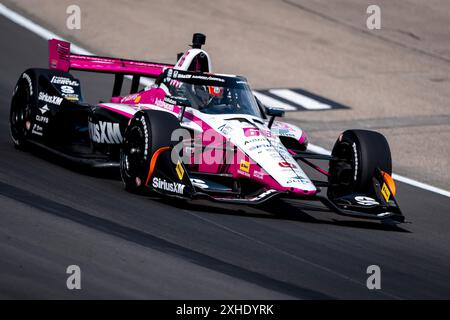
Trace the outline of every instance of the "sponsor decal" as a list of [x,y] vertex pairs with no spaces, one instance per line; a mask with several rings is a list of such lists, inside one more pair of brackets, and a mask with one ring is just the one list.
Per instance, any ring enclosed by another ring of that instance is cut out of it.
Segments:
[[[189,55],[190,51],[191,50],[187,50],[183,55],[181,59],[180,58],[178,65],[176,66],[180,67],[182,66],[187,56]],[[177,73],[178,73],[178,71],[174,71]],[[169,71],[169,73],[171,69],[172,70],[171,68]]]
[[295,133],[292,133],[290,129],[283,128],[279,128],[281,129],[278,129],[278,135],[282,136],[287,137],[295,138]]
[[36,115],[36,121],[48,124],[49,119],[46,117],[40,115]]
[[390,197],[391,193],[389,190],[389,189],[386,184],[387,183],[383,183],[383,185],[381,189],[381,193],[386,201],[388,201]]
[[380,213],[376,215],[379,217],[381,217],[392,214],[389,212],[383,212],[385,213]]
[[225,135],[228,135],[231,130],[232,132],[232,127],[226,124],[224,124],[218,127],[218,131],[219,131]]
[[260,145],[254,146],[250,148],[249,147],[249,151],[253,151],[261,148],[268,148],[268,149],[272,148],[272,145],[270,144],[264,144]]
[[279,162],[279,166],[283,168],[292,168],[293,166],[293,165],[285,161],[281,161],[283,162]]
[[256,178],[263,180],[264,178],[264,172],[255,170],[253,172],[253,176]]
[[63,94],[64,98],[67,98],[65,99],[73,101],[77,101],[79,100],[79,96],[75,94]]
[[[204,80],[211,81],[225,82],[225,80],[224,79],[212,76],[194,75],[192,75],[192,79]],[[180,74],[179,73],[178,78],[182,75]]]
[[[138,177],[136,177],[135,181],[137,187],[138,185],[138,187],[142,185],[142,180]],[[127,167],[128,169],[128,165],[127,163]]]
[[183,179],[184,174],[184,170],[182,164],[178,160],[176,167],[176,172],[180,181]]
[[61,85],[61,92],[67,94],[74,94],[75,92],[72,86],[63,85],[62,87]]
[[243,128],[244,134],[247,137],[259,136],[261,134],[259,129],[257,128],[251,127],[247,127],[249,128]]
[[135,104],[136,103],[139,103],[141,99],[141,95],[140,95],[138,96],[134,99]]
[[290,133],[290,130],[286,128],[279,128],[278,130],[278,134],[282,135],[286,135],[286,134]]
[[79,98],[78,94],[75,93],[75,91],[72,86],[66,85],[64,85],[60,87],[61,93],[62,91],[62,96],[68,100],[77,101],[79,100]]
[[39,92],[39,95],[38,100],[53,104],[58,106],[62,103],[63,99],[62,97],[52,96],[51,96],[44,92]]
[[355,165],[354,176],[354,181],[358,180],[357,179],[358,165],[358,155],[357,150],[356,143],[353,143],[352,147],[354,152],[354,161]]
[[241,170],[237,170],[238,173],[247,177],[250,177],[250,174]]
[[253,137],[262,135],[267,137],[271,137],[271,133],[270,130],[264,130],[254,127],[246,127],[248,128],[243,128],[244,134],[247,137]]
[[178,79],[191,79],[192,77],[192,75],[190,74],[179,74],[178,71],[175,71],[173,74],[173,78]]
[[46,103],[43,107],[39,108],[40,111],[42,115],[43,115],[50,110],[47,105]]
[[164,102],[169,103],[167,104],[175,105],[177,104],[175,100],[167,96],[164,98]]
[[205,181],[204,181],[200,179],[190,179],[193,186],[196,187],[203,189],[207,189],[208,187],[208,186]]
[[39,136],[43,136],[43,132],[42,134],[43,128],[37,124],[35,124],[33,125],[32,134],[34,134]]
[[253,201],[257,201],[266,197],[275,192],[277,191],[273,189],[270,189],[262,193],[256,197],[251,200]]
[[118,123],[113,123],[100,121],[98,124],[89,122],[89,133],[92,141],[97,143],[116,144],[121,144],[123,140],[122,133],[121,135],[120,127]]
[[244,172],[249,173],[250,167],[250,162],[243,160],[242,159],[240,163],[240,167],[239,169]]
[[140,94],[136,93],[131,95],[126,96],[121,99],[121,103],[131,102],[129,101],[134,100],[139,96],[139,95]]
[[245,145],[249,144],[250,143],[262,142],[266,142],[268,140],[264,137],[255,137],[257,138],[253,138],[245,141],[244,144]]
[[308,182],[304,179],[299,177],[294,177],[296,178],[291,178],[286,181],[287,184],[297,183],[301,183],[304,184]]
[[275,156],[275,152],[272,153],[272,157],[274,157],[284,159],[291,157],[291,155],[288,151],[284,150],[278,149],[278,152],[276,153],[278,156],[279,157]]
[[65,77],[53,76],[51,80],[51,83],[56,84],[68,86],[79,86],[79,82],[75,80],[71,80],[71,79]]
[[156,105],[167,110],[172,111],[173,111],[174,106],[171,104],[165,102],[164,100],[160,99],[156,99],[155,104]]
[[280,153],[278,152],[269,152],[267,155],[267,156],[276,160],[284,160],[284,159]]
[[270,130],[264,130],[262,131],[265,136],[268,137],[272,137],[272,134]]
[[33,94],[33,90],[32,81],[29,75],[25,73],[22,76],[22,78],[26,79],[28,83],[30,93],[31,97]]
[[143,126],[144,132],[145,145],[144,152],[144,159],[146,159],[148,154],[148,148],[147,148],[149,141],[149,137],[147,125],[144,117],[142,117],[138,119],[139,122],[140,120]]
[[175,87],[177,88],[181,88],[183,83],[182,82],[178,80],[173,79],[169,81],[169,83],[170,85]]
[[51,64],[52,68],[56,68],[58,64],[58,60],[55,59],[51,59]]
[[363,196],[357,196],[354,198],[357,203],[364,206],[368,206],[379,205],[379,201],[378,203],[375,199],[369,197]]
[[159,189],[162,190],[179,194],[183,194],[184,189],[185,187],[186,186],[180,183],[170,182],[168,182],[165,180],[154,176],[152,185],[155,189]]

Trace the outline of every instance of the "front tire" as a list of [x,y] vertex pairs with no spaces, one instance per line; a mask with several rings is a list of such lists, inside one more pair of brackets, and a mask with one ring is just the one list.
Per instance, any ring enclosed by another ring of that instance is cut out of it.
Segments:
[[[33,73],[23,73],[21,76],[16,86],[16,88],[11,101],[10,115],[9,119],[10,127],[10,135],[15,147],[22,150],[26,150],[28,146],[27,140],[31,132],[32,120],[32,109],[35,98],[32,94],[33,87],[35,88],[33,81],[34,77]],[[30,85],[24,75],[33,82]]]
[[392,164],[390,148],[386,139],[383,135],[377,132],[366,130],[346,130],[339,138],[336,142],[332,151],[332,156],[337,160],[331,160],[329,168],[329,180],[328,197],[334,198],[353,193],[362,193],[369,195],[376,196],[376,192],[374,184],[374,178],[377,168],[389,174],[392,174]]
[[170,147],[174,144],[171,140],[172,132],[180,127],[177,118],[168,112],[149,110],[138,112],[131,120],[125,132],[122,146],[120,154],[120,168],[122,180],[127,191],[140,194],[145,192],[150,165],[151,160],[154,153],[161,148],[166,147]]

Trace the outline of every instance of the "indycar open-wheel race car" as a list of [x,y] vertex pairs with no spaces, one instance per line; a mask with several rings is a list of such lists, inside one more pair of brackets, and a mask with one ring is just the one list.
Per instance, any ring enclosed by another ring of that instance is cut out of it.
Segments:
[[[23,149],[34,146],[73,162],[93,168],[118,168],[127,190],[140,193],[153,192],[166,196],[187,199],[207,199],[229,203],[259,204],[270,199],[283,198],[319,201],[334,212],[341,215],[393,222],[405,222],[395,197],[396,187],[391,175],[392,171],[390,150],[385,137],[377,132],[362,130],[347,130],[338,137],[330,156],[309,152],[306,134],[298,126],[275,120],[284,113],[280,110],[266,107],[254,96],[246,79],[239,76],[212,73],[210,57],[201,47],[205,42],[205,35],[195,33],[192,47],[179,57],[176,65],[72,54],[69,43],[53,39],[49,41],[49,69],[28,69],[20,76],[12,98],[10,118],[11,137],[16,147]],[[80,81],[69,73],[70,69],[116,74],[112,95],[108,102],[90,104],[83,101]],[[323,181],[311,180],[302,169],[300,163],[311,167],[326,177]],[[121,95],[125,75],[131,76],[131,88],[129,94]],[[327,160],[329,164],[327,171],[313,163],[314,159]],[[154,79],[154,84],[139,90],[142,78]]]

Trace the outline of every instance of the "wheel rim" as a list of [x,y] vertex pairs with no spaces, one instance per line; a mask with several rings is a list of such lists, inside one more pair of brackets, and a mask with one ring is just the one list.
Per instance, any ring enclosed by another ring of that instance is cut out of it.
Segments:
[[347,142],[341,142],[333,151],[333,156],[339,160],[330,160],[330,172],[331,176],[330,181],[331,185],[335,186],[333,193],[345,194],[352,191],[354,189],[356,181],[355,182],[354,175],[355,161],[352,146]]
[[143,167],[145,163],[145,140],[144,135],[141,128],[137,127],[131,127],[128,133],[123,147],[122,162],[122,168],[126,175],[131,178],[139,176]]
[[27,128],[27,121],[30,121],[31,117],[30,96],[29,91],[27,87],[22,87],[23,93],[16,93],[11,110],[11,116],[10,120],[11,124],[11,131],[14,139],[18,139],[23,138],[27,135],[29,128]]

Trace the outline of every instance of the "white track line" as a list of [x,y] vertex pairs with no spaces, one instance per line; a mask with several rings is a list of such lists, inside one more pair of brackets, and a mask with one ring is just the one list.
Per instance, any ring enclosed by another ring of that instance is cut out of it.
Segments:
[[[0,14],[19,25],[25,28],[39,36],[47,40],[54,38],[60,40],[67,41],[65,39],[48,30],[8,8],[1,3],[0,4]],[[71,44],[71,48],[74,53],[79,54],[90,55],[94,54],[76,45]]]
[[[393,179],[416,187],[418,188],[427,190],[447,197],[450,197],[450,192],[446,190],[432,186],[428,184],[424,183],[393,173],[392,175]],[[308,146],[308,150],[312,152],[313,152],[326,155],[331,155],[331,151],[328,150],[319,146],[313,145],[314,144],[309,144]]]
[[253,91],[254,95],[265,105],[280,108],[286,111],[297,111],[298,109],[294,106],[290,105],[278,100],[266,95],[259,92]]
[[320,102],[300,94],[289,89],[270,89],[269,92],[275,95],[285,99],[303,107],[309,110],[320,110],[331,109],[331,106]]
[[[25,17],[13,11],[0,3],[0,14],[19,25],[46,40],[54,39],[58,39],[63,41],[67,41],[67,40],[48,30],[39,25]],[[71,51],[76,54],[89,55],[93,55],[95,54],[75,44],[71,43]],[[154,81],[147,79],[141,79],[140,82],[142,85],[147,86],[154,84]],[[127,76],[128,80],[132,77]]]
[[439,194],[448,197],[450,197],[450,191],[435,187],[431,185],[424,183],[393,173],[392,176],[393,179],[416,187],[419,188]]
[[[56,39],[65,40],[61,37],[17,13],[9,9],[0,2],[0,14],[19,25],[47,40],[54,38]],[[448,197],[450,197],[450,191],[442,189],[393,173],[393,178],[404,183]],[[310,144],[308,148],[311,151],[323,154],[331,154],[330,151],[318,146]],[[72,52],[79,54],[92,55],[94,54],[76,45],[71,44]],[[153,83],[153,81],[145,79],[141,79],[141,84],[146,85]]]

